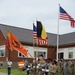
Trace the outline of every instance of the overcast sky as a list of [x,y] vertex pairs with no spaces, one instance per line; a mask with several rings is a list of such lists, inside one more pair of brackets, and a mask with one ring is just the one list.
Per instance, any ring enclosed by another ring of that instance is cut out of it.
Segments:
[[[24,28],[30,29],[34,28],[32,27],[33,21],[34,21],[36,25],[36,20],[38,20],[42,22],[47,32],[52,33],[57,33],[57,29],[58,19],[59,7],[58,5],[60,2],[61,8],[62,6],[71,17],[75,18],[75,7],[74,9],[75,5],[75,0],[0,0],[0,23],[5,24],[12,26],[14,26]],[[71,22],[67,21],[59,20],[59,32],[60,34],[64,34],[68,33],[73,32],[75,31],[75,28],[71,28],[70,23]]]

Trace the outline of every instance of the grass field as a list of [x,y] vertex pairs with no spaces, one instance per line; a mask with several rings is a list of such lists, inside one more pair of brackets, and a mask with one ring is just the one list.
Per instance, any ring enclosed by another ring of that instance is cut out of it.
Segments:
[[[22,71],[18,69],[11,69],[11,71],[12,75],[26,75],[26,71]],[[2,68],[1,70],[0,68],[0,72],[7,73],[7,69]]]

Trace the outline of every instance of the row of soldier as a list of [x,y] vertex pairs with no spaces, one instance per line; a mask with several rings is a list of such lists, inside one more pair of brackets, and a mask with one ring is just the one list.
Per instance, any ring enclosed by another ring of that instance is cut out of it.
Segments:
[[40,56],[39,60],[35,60],[34,58],[32,63],[27,63],[29,62],[25,61],[25,68],[23,68],[27,71],[27,75],[75,75],[75,65],[74,61],[69,60],[71,61],[62,60],[58,60],[57,62],[54,60],[49,59],[45,60],[44,60],[42,56]]

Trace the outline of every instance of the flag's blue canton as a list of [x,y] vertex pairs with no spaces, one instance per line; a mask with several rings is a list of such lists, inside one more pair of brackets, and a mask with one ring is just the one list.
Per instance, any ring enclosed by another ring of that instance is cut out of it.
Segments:
[[65,10],[60,6],[60,13],[62,13],[65,14],[63,13],[67,14]]
[[33,24],[33,31],[36,32],[37,30],[36,26]]

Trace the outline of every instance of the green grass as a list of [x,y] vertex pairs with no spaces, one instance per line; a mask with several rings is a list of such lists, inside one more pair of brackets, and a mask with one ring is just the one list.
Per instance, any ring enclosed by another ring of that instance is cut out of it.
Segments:
[[[22,71],[18,69],[11,69],[11,73],[14,75],[26,75],[26,71]],[[7,69],[2,68],[1,70],[0,68],[0,72],[7,73]]]
[[2,68],[1,67],[0,72],[7,73],[7,70]]

